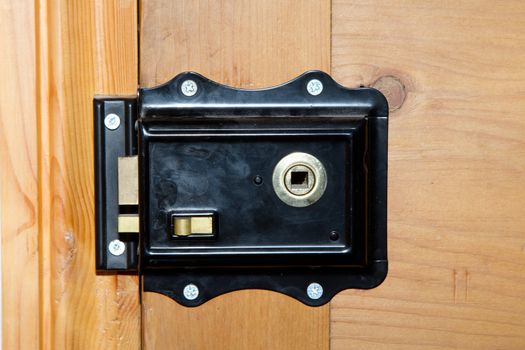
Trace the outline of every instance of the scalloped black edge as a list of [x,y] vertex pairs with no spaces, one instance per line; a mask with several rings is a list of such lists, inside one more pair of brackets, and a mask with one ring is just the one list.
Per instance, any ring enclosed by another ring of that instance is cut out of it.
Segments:
[[[140,88],[138,94],[139,117],[156,117],[195,114],[223,114],[232,113],[239,114],[239,108],[243,114],[262,114],[270,110],[288,113],[307,113],[314,110],[334,110],[334,106],[343,111],[350,111],[354,114],[367,114],[371,117],[388,117],[388,103],[383,94],[374,88],[364,87],[349,89],[339,84],[329,75],[321,71],[312,70],[304,73],[294,79],[276,86],[259,89],[246,89],[236,88],[220,84],[194,72],[185,72],[179,74],[169,81],[161,85],[151,88]],[[192,80],[197,83],[198,91],[194,96],[188,97],[181,94],[180,85],[186,80]],[[320,95],[312,96],[307,92],[306,85],[311,79],[317,79],[323,83],[323,91]]]
[[[311,268],[297,269],[243,269],[222,269],[218,271],[210,270],[180,270],[168,272],[149,272],[143,276],[143,290],[162,294],[171,298],[183,306],[196,307],[218,296],[235,291],[249,289],[259,289],[277,292],[290,296],[308,306],[321,306],[331,301],[334,296],[343,290],[352,288],[361,289],[371,289],[377,287],[385,280],[388,270],[388,264],[386,260],[372,262],[367,268],[321,268],[315,269]],[[318,299],[310,299],[307,294],[307,288],[309,284],[314,282],[319,283],[323,288],[323,295]],[[183,288],[189,284],[195,284],[199,289],[199,296],[194,300],[187,300],[183,294]]]

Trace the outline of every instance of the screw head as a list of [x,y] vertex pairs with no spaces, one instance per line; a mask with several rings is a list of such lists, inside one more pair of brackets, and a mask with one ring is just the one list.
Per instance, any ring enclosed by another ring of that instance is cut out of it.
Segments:
[[184,297],[188,300],[194,300],[198,297],[199,293],[199,290],[197,286],[193,284],[189,284],[184,287],[183,292]]
[[314,283],[309,284],[307,288],[307,294],[309,298],[316,300],[320,298],[323,294],[323,287],[318,283],[314,282]]
[[110,130],[115,130],[120,126],[121,120],[120,122],[120,118],[117,114],[113,113],[109,113],[104,119],[104,123],[107,129],[108,128]]
[[112,241],[108,244],[108,249],[111,254],[115,256],[119,256],[123,254],[125,252],[126,248],[126,247],[125,243],[117,239]]
[[197,93],[198,89],[198,86],[196,82],[192,80],[185,80],[181,85],[181,91],[184,95],[189,97],[193,96]]
[[322,82],[317,79],[311,79],[307,84],[307,89],[308,93],[314,96],[320,95],[323,90],[323,86]]

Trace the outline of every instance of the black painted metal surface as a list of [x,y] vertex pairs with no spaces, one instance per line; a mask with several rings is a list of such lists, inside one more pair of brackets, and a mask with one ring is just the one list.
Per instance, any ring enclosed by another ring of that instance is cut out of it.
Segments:
[[[371,288],[381,283],[387,274],[386,229],[387,149],[388,109],[386,99],[379,91],[368,88],[347,89],[339,85],[323,72],[312,71],[280,86],[259,90],[244,90],[223,86],[192,72],[182,73],[164,85],[149,89],[140,89],[137,106],[137,122],[140,187],[139,207],[141,220],[139,269],[143,277],[143,290],[166,294],[185,306],[196,306],[218,295],[238,289],[257,288],[279,291],[312,306],[326,304],[338,291],[349,288]],[[326,167],[327,185],[324,195],[313,205],[302,208],[288,206],[277,197],[272,186],[272,172],[279,159],[292,152],[304,152],[316,156]],[[97,169],[97,244],[103,250],[108,238],[118,236],[111,225],[117,204],[111,196],[115,191],[107,191],[116,175],[102,159],[108,159],[107,152],[112,153],[125,154],[126,142],[122,137],[103,130],[103,100],[95,100],[97,167],[105,166],[104,170]],[[211,211],[216,219],[216,234],[203,238],[174,238],[171,215]],[[131,269],[132,264],[114,263],[115,258],[98,252],[97,267],[101,270],[111,268]],[[313,281],[323,286],[323,295],[317,299],[308,298],[306,288]],[[181,91],[181,83],[187,80],[193,80],[199,88],[194,96],[185,96]],[[190,283],[199,287],[199,296],[192,301],[183,296],[183,287]],[[316,96],[309,94],[306,87],[313,78],[323,83],[323,92]],[[108,134],[116,138],[110,142]]]
[[[97,271],[137,271],[138,259],[137,253],[138,239],[137,235],[124,235],[118,233],[117,222],[119,212],[118,195],[118,157],[129,156],[137,153],[137,136],[135,130],[136,113],[137,107],[135,98],[117,98],[100,97],[94,99],[93,107],[94,111],[95,179],[96,266]],[[119,256],[115,256],[109,253],[108,248],[109,242],[120,239],[126,246],[125,252]],[[120,126],[116,130],[111,130],[105,127],[104,122],[105,116],[112,113],[121,116]]]

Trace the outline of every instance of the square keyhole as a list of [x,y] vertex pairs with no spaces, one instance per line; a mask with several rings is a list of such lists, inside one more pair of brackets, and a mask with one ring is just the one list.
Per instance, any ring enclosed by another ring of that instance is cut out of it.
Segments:
[[292,171],[291,173],[290,182],[292,186],[292,187],[299,188],[304,188],[308,186],[308,176],[309,176],[307,171]]

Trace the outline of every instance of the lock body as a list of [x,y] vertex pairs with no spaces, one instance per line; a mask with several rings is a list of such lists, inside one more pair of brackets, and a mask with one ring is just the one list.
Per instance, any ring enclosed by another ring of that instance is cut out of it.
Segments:
[[[339,291],[348,288],[371,288],[382,282],[387,273],[386,220],[388,106],[382,93],[370,88],[347,89],[337,84],[324,72],[309,72],[281,86],[260,90],[241,90],[220,85],[197,74],[189,72],[181,74],[162,86],[139,90],[138,99],[95,98],[95,117],[97,220],[97,268],[101,270],[138,271],[143,277],[143,290],[162,293],[187,306],[196,306],[218,295],[238,289],[259,288],[282,292],[312,306],[325,304]],[[114,130],[103,123],[109,113],[121,115],[124,122]],[[181,292],[190,284],[198,287],[199,295],[190,300]],[[107,247],[116,241],[122,241],[126,249],[115,256]],[[308,296],[307,287],[313,283],[324,289],[313,298]],[[313,80],[323,88],[312,93],[308,87]]]

